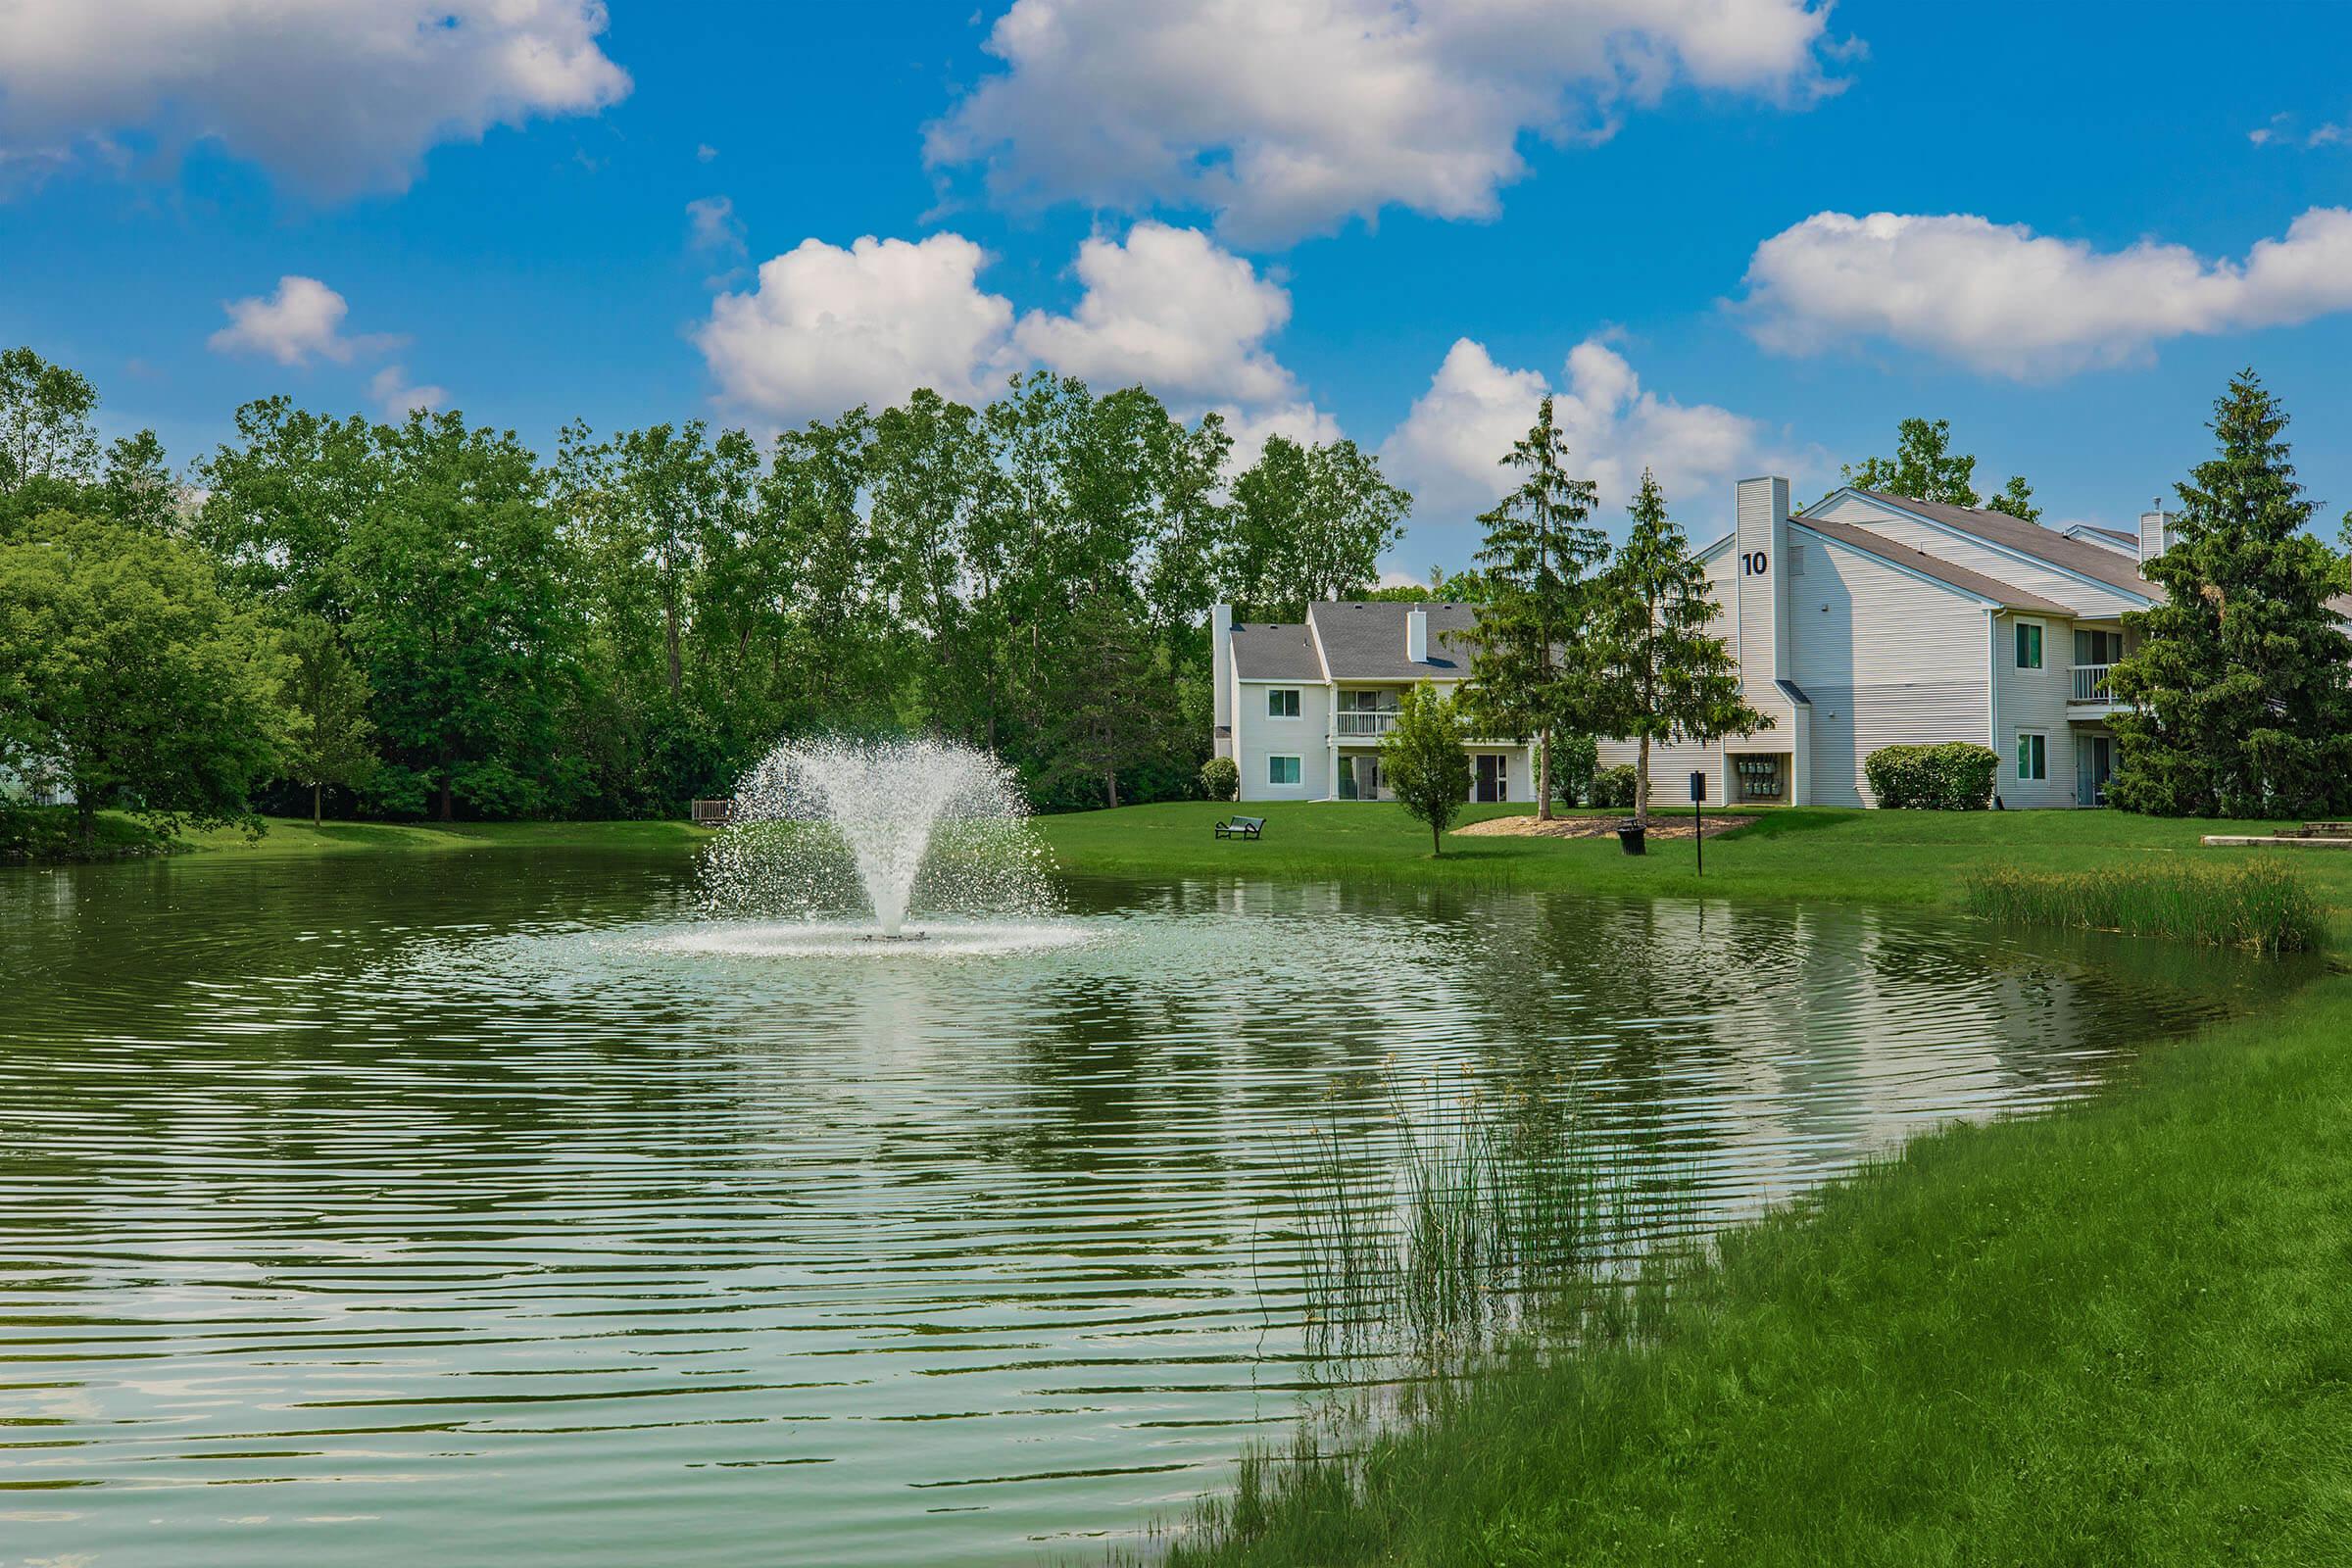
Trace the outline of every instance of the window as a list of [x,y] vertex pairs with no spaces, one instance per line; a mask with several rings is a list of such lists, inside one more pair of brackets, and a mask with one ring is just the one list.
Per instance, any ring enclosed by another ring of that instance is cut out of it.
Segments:
[[2080,665],[2110,665],[2120,662],[2123,656],[2122,634],[2118,631],[2078,629],[2074,634],[2075,648],[2075,664]]
[[1300,759],[1296,756],[1269,756],[1267,762],[1267,782],[1271,785],[1297,785],[1300,779]]
[[2046,779],[2046,738],[2043,734],[2020,731],[2017,737],[2017,778],[2022,781]]
[[1267,694],[1268,700],[1268,716],[1274,718],[1298,718],[1300,714],[1300,692],[1296,689],[1270,689]]
[[2023,669],[2038,669],[2043,667],[2043,626],[2039,622],[2020,621],[2015,624],[2015,646],[2016,667]]

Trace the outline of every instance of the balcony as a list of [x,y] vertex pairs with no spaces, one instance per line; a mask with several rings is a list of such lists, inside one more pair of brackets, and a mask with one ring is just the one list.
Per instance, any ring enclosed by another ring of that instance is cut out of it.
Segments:
[[2109,682],[2113,664],[2086,664],[2072,666],[2072,685],[2069,704],[2109,708],[2118,706]]
[[1395,727],[1399,714],[1394,710],[1341,710],[1335,716],[1336,734],[1340,739],[1362,738],[1377,738],[1386,734]]

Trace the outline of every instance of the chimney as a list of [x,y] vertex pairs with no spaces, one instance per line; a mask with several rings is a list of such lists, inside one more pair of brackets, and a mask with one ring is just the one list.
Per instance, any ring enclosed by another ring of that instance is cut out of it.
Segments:
[[[1234,690],[1232,674],[1232,653],[1233,606],[1219,602],[1212,607],[1210,634],[1212,644],[1213,724],[1219,737],[1228,736],[1233,722]],[[1215,749],[1216,755],[1231,756],[1230,739],[1219,738]]]
[[1750,693],[1771,691],[1773,682],[1791,668],[1785,581],[1788,564],[1789,481],[1784,477],[1768,476],[1739,480],[1736,489],[1737,561],[1733,605],[1739,657]]
[[1414,606],[1408,610],[1406,616],[1406,656],[1409,662],[1424,663],[1428,662],[1428,616],[1425,608]]
[[2139,560],[2143,564],[2172,548],[2178,541],[2178,535],[2172,525],[2174,518],[2171,514],[2161,510],[2161,497],[2155,504],[2160,509],[2141,514],[2139,520]]

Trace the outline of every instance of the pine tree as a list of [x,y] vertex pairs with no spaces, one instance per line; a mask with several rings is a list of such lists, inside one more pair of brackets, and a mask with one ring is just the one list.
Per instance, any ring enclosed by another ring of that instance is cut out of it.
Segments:
[[1466,705],[1476,728],[1492,737],[1541,741],[1537,794],[1539,818],[1551,819],[1550,738],[1554,733],[1595,733],[1599,711],[1597,665],[1588,628],[1597,590],[1592,573],[1608,556],[1606,536],[1588,521],[1597,492],[1592,481],[1567,475],[1565,440],[1555,423],[1552,399],[1541,403],[1536,423],[1500,462],[1525,473],[1517,489],[1480,519],[1488,531],[1479,555],[1486,592],[1478,611]]
[[1668,515],[1666,502],[1651,472],[1645,468],[1629,512],[1633,526],[1607,576],[1608,605],[1603,641],[1612,734],[1637,740],[1635,819],[1647,825],[1651,742],[1706,741],[1770,727],[1774,720],[1745,704],[1740,666],[1727,642],[1707,630],[1720,612],[1702,565],[1690,555],[1686,536]]
[[2139,642],[2111,676],[2117,697],[2133,706],[2112,721],[2121,753],[2109,799],[2129,809],[2168,815],[2292,816],[2352,807],[2352,648],[2327,600],[2347,590],[2345,561],[2305,530],[2315,509],[2294,477],[2281,404],[2248,368],[2214,405],[2218,454],[2180,485],[2179,543],[2141,568],[2168,594],[2166,604],[2123,617]]

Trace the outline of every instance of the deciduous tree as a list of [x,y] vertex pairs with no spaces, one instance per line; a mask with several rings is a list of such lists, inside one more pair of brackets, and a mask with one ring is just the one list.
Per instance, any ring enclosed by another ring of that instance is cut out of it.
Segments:
[[370,694],[365,676],[349,657],[335,628],[318,617],[302,617],[279,634],[278,645],[285,662],[281,698],[287,718],[281,764],[286,777],[310,790],[315,826],[321,821],[321,789],[328,784],[357,789],[371,777],[377,761],[370,743],[373,727],[367,714]]
[[1402,804],[1410,816],[1429,825],[1433,838],[1433,857],[1443,857],[1443,835],[1466,804],[1471,784],[1471,765],[1464,746],[1466,727],[1453,700],[1440,695],[1432,684],[1423,682],[1401,694],[1396,721],[1381,741],[1381,767],[1384,786]]

